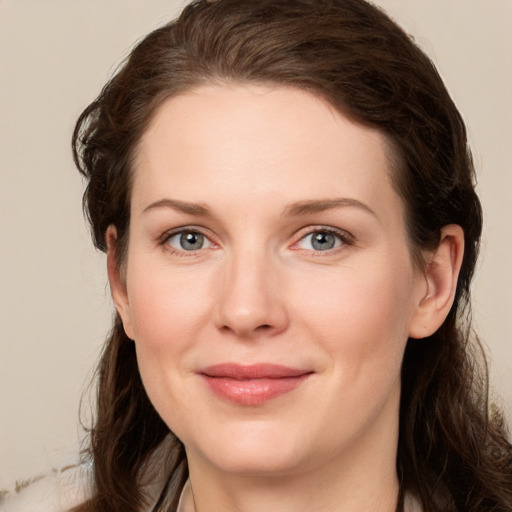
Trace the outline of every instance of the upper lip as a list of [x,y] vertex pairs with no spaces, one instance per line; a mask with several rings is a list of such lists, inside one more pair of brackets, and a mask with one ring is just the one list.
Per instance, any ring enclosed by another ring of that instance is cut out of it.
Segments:
[[312,373],[312,371],[284,366],[270,363],[248,364],[247,365],[235,363],[221,363],[201,369],[199,373],[209,377],[222,378],[227,378],[237,380],[262,379],[272,379],[298,377],[303,375]]

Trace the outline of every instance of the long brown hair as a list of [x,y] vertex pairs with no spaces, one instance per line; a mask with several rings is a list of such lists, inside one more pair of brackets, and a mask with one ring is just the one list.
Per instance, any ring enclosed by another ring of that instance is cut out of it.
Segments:
[[[477,256],[482,223],[481,207],[474,190],[474,171],[464,123],[435,68],[410,37],[380,10],[364,0],[197,0],[188,5],[177,20],[151,33],[136,46],[125,63],[78,120],[72,140],[76,165],[89,182],[83,200],[97,248],[106,251],[105,231],[111,223],[118,229],[118,264],[122,264],[130,224],[131,163],[137,144],[162,100],[205,82],[252,82],[292,86],[319,95],[355,121],[379,128],[389,139],[395,164],[393,182],[405,203],[411,251],[418,259],[420,250],[438,245],[441,227],[454,222],[464,229],[465,251],[454,304],[442,327],[428,339],[408,341],[402,368],[402,390],[397,468],[402,490],[417,496],[425,512],[452,511],[479,512],[512,510],[512,452],[499,411],[489,414],[487,372],[484,356],[470,326],[470,284]],[[183,447],[168,429],[149,402],[138,373],[134,345],[127,337],[117,317],[99,366],[98,406],[90,438],[90,453],[94,463],[95,495],[82,509],[95,512],[140,511],[146,496],[139,478],[150,457],[166,438],[171,439],[165,464],[167,483],[154,510],[174,510],[188,471]]]

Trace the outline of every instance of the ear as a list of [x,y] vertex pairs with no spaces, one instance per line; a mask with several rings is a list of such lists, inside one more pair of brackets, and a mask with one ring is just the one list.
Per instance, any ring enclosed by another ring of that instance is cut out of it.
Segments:
[[118,264],[117,255],[118,247],[117,230],[114,225],[110,225],[107,229],[106,233],[107,253],[107,263],[108,277],[113,301],[118,314],[121,318],[127,336],[133,340],[133,330],[131,322],[131,318],[125,276],[123,276]]
[[426,256],[424,275],[426,282],[426,291],[417,304],[410,326],[409,337],[419,339],[432,335],[442,324],[450,311],[455,295],[459,273],[462,262],[464,250],[464,233],[460,226],[452,224],[442,228],[440,242],[437,248]]

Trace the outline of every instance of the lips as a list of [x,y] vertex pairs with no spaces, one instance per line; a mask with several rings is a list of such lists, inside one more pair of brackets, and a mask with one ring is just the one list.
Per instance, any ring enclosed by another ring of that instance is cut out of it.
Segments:
[[313,372],[309,370],[299,369],[273,364],[242,365],[230,363],[224,363],[202,369],[199,374],[204,380],[212,392],[223,399],[242,405],[259,405],[291,391],[300,386]]

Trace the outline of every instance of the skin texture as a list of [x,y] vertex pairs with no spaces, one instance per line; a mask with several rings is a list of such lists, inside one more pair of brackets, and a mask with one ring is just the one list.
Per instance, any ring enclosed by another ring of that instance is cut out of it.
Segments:
[[[385,137],[376,130],[356,124],[321,100],[305,92],[290,88],[232,85],[203,86],[167,100],[159,109],[139,145],[135,160],[128,253],[121,274],[115,264],[116,231],[109,227],[109,275],[115,303],[129,337],[135,341],[140,372],[149,397],[159,414],[185,445],[190,469],[191,487],[198,512],[209,511],[395,510],[398,487],[395,468],[400,387],[400,367],[408,336],[421,338],[435,331],[450,309],[462,251],[462,231],[456,226],[446,226],[438,251],[425,255],[426,269],[416,269],[411,256],[404,221],[404,204],[393,187]],[[199,372],[207,366],[228,362],[241,364],[272,363],[312,372],[296,389],[255,406],[232,402],[212,393]],[[203,234],[199,249],[189,250],[181,244],[182,231]],[[323,251],[313,244],[312,234],[327,236],[333,247]]]

